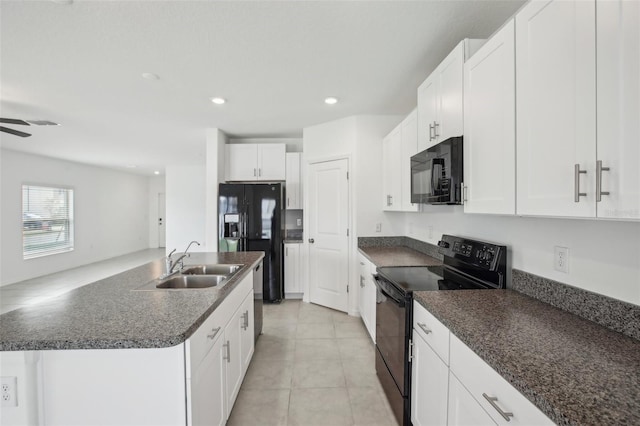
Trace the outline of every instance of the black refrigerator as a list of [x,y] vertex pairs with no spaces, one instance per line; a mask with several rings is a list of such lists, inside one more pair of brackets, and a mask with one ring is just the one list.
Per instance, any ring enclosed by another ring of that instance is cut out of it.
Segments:
[[282,238],[283,230],[282,211],[283,189],[281,183],[273,184],[219,184],[218,213],[218,239],[220,252],[239,251],[261,251],[265,252],[263,271],[263,301],[268,302],[280,302],[283,298],[284,292],[282,274]]

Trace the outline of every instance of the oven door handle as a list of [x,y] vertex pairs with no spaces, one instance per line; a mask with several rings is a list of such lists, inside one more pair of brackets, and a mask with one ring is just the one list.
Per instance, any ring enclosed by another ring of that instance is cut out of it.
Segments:
[[405,307],[405,301],[401,298],[399,298],[388,293],[383,287],[382,281],[376,276],[375,278],[377,285],[378,288],[383,295],[392,300],[398,305],[401,307]]

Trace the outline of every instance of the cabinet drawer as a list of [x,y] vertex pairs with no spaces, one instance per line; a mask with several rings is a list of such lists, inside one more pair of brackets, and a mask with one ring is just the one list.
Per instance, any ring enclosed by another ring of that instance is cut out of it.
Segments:
[[415,299],[413,302],[413,323],[414,335],[420,335],[425,341],[448,366],[449,364],[449,330],[421,305]]
[[212,313],[187,341],[187,355],[191,365],[190,371],[195,371],[202,360],[214,345],[218,338],[224,334],[224,329],[234,313],[241,304],[245,297],[252,289],[252,275],[250,272],[242,281],[225,299]]
[[[497,424],[522,425],[553,425],[552,421],[543,413],[461,341],[456,335],[451,335],[450,364],[451,371],[469,391],[473,397]],[[507,416],[508,420],[500,413],[512,413]]]

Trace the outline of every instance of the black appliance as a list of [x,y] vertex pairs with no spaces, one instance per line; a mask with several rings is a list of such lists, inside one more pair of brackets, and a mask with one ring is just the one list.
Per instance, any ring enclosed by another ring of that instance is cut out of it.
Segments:
[[462,204],[463,161],[462,136],[450,138],[431,147],[411,157],[411,202],[426,204]]
[[283,191],[280,183],[273,184],[219,184],[218,213],[218,243],[220,252],[241,251],[263,251],[265,255],[263,262],[263,300],[267,302],[278,302],[282,300],[284,292],[282,274],[282,237],[283,233],[282,208]]
[[506,287],[507,275],[507,246],[500,245],[448,235],[444,235],[438,244],[440,253],[444,255],[443,264],[429,267],[377,267],[376,284],[377,288],[376,321],[376,372],[399,424],[404,426],[411,425],[411,362],[409,358],[409,351],[411,343],[413,318],[412,303],[414,291],[426,291],[480,289],[497,289]]

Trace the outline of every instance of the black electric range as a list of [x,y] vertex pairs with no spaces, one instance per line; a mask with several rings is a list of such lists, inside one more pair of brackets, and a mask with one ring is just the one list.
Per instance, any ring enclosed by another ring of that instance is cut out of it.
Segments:
[[448,235],[444,235],[438,244],[440,252],[443,256],[443,264],[438,266],[392,267],[377,267],[376,285],[378,292],[376,308],[376,372],[385,392],[399,424],[405,426],[411,425],[411,365],[409,350],[413,320],[412,303],[413,291],[439,291],[477,289],[497,289],[506,287],[507,275],[507,246]]

